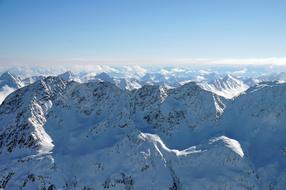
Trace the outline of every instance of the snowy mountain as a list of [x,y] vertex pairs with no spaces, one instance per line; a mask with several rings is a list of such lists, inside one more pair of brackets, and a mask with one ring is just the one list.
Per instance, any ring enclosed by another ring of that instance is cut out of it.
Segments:
[[266,75],[262,75],[258,77],[257,76],[257,80],[259,80],[261,82],[268,82],[281,81],[285,82],[286,80],[286,73],[284,72],[277,72],[275,73],[268,74]]
[[265,82],[253,87],[249,89],[242,95],[238,97],[230,104],[228,109],[226,109],[224,116],[219,125],[225,128],[225,134],[229,137],[233,138],[239,141],[247,154],[248,159],[252,161],[252,164],[256,171],[256,175],[260,182],[260,189],[284,189],[286,184],[285,155],[286,141],[284,137],[286,130],[285,126],[286,118],[286,103],[285,99],[286,95],[286,84],[278,82]]
[[98,74],[92,77],[85,78],[81,81],[92,82],[108,82],[114,84],[118,87],[122,89],[130,90],[137,89],[141,88],[142,86],[139,80],[138,80],[134,78],[120,78],[112,77],[106,73],[103,72],[103,73]]
[[[8,96],[0,107],[0,188],[7,189],[123,189],[168,189],[172,190],[191,189],[211,189],[215,190],[224,189],[275,189],[280,190],[284,189],[286,183],[285,168],[285,150],[286,142],[283,136],[286,132],[284,126],[286,115],[285,109],[286,85],[281,83],[262,83],[254,87],[249,88],[245,93],[232,100],[227,100],[217,94],[204,89],[199,85],[193,82],[171,89],[162,86],[152,85],[146,85],[141,88],[130,91],[119,87],[112,83],[103,81],[80,83],[58,76],[45,78],[25,87],[19,89]],[[226,87],[231,87],[232,83],[225,83]]]
[[24,86],[25,86],[35,83],[37,81],[41,80],[45,78],[44,76],[33,76],[23,79]]
[[[200,83],[201,87],[205,89],[206,90],[213,92],[228,99],[234,98],[235,97],[239,95],[243,92],[247,90],[249,87],[244,81],[237,78],[229,74],[227,74],[224,78],[220,79],[215,79],[214,81],[207,83],[209,82],[204,82]],[[252,81],[249,81],[249,85],[250,83]]]
[[138,128],[143,132],[159,134],[166,144],[169,146],[177,148],[186,148],[191,144],[201,142],[200,136],[211,134],[213,129],[211,127],[214,123],[223,113],[225,107],[224,103],[224,99],[210,92],[204,90],[195,83],[191,82],[175,89],[169,89],[163,86],[147,85],[133,92],[132,100],[132,104],[137,105],[133,108],[135,113],[135,123],[138,124]]
[[106,81],[104,82],[114,83],[114,79],[106,73],[104,72],[96,75],[92,78],[87,81],[90,82],[102,82]]
[[243,80],[244,84],[248,85],[246,86],[252,87],[257,85],[261,82],[262,82],[260,79],[248,77],[249,78],[247,78]]
[[19,77],[15,76],[9,72],[4,72],[0,77],[0,104],[2,103],[6,96],[7,96],[15,90],[20,88],[24,86],[24,84],[22,80]]
[[131,90],[138,89],[142,87],[141,82],[136,79],[132,78],[121,78],[119,79],[115,79],[115,82],[116,86],[122,89]]
[[70,71],[66,71],[68,72],[65,72],[57,76],[63,80],[68,81],[75,81],[80,82],[81,81],[75,74]]
[[167,73],[163,73],[165,72],[161,73],[148,73],[141,78],[141,82],[144,84],[149,85],[155,85],[153,84],[162,85],[166,85],[174,87],[179,85],[178,80],[177,78]]
[[0,87],[6,86],[5,85],[10,87],[16,89],[23,87],[24,85],[20,78],[16,76],[15,76],[9,72],[7,72],[3,73],[0,77]]
[[[175,88],[190,82],[198,82],[205,89],[212,92],[229,99],[236,97],[243,92],[249,87],[256,85],[260,82],[273,81],[285,81],[285,73],[271,70],[268,68],[257,69],[256,67],[242,67],[244,68],[228,67],[219,68],[213,67],[184,67],[148,68],[144,68],[140,66],[119,66],[121,67],[99,65],[95,65],[92,67],[83,68],[63,68],[59,69],[51,68],[36,68],[22,67],[9,69],[9,72],[24,79],[23,82],[28,85],[48,76],[59,76],[66,80],[73,80],[78,82],[105,81],[113,83],[121,88],[130,90],[137,89],[145,85],[162,85],[168,88]],[[66,69],[71,70],[66,73]],[[229,73],[226,77],[226,73]]]

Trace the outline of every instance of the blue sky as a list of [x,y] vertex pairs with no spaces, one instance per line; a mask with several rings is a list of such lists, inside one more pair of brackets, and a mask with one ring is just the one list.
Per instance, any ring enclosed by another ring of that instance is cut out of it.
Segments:
[[76,0],[0,0],[0,59],[5,60],[13,59],[18,60],[54,60],[58,59],[65,60],[100,60],[108,62],[112,60],[141,60],[142,62],[150,60],[173,60],[206,58],[211,59],[248,59],[281,58],[285,57],[286,47],[286,0],[280,0]]

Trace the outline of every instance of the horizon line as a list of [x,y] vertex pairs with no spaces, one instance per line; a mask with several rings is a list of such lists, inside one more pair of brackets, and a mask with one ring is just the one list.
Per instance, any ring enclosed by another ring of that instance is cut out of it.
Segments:
[[41,59],[35,58],[0,58],[0,68],[26,67],[70,67],[85,66],[89,67],[96,66],[130,66],[153,67],[173,67],[204,66],[208,67],[217,66],[266,66],[286,66],[286,57],[276,57],[254,58],[165,58],[143,59],[136,59],[114,58],[109,59],[95,58],[86,58],[82,57],[66,58]]

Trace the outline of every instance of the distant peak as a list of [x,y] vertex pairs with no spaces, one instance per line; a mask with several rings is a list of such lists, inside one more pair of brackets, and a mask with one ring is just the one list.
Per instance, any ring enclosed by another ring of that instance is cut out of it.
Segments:
[[16,89],[24,86],[24,85],[20,78],[16,76],[15,76],[8,71],[4,73],[0,76],[0,82],[1,80],[0,86],[5,85],[10,86],[8,87],[14,88]]
[[15,76],[8,71],[6,72],[5,72],[0,76],[0,80],[2,80],[8,78],[15,78]]
[[68,80],[73,80],[74,76],[74,75],[71,71],[67,71],[57,76],[59,77],[64,80],[70,81]]
[[97,76],[103,76],[110,77],[106,72],[102,72],[96,75]]
[[227,80],[236,80],[238,79],[234,76],[230,74],[226,74],[223,79],[224,81]]
[[182,88],[188,88],[195,89],[199,89],[203,90],[203,88],[201,88],[201,86],[197,83],[193,81],[189,81],[191,82],[188,82],[183,85],[182,84]]
[[74,74],[70,71],[67,71],[61,74],[62,75],[72,75]]
[[105,72],[103,72],[101,73],[96,75],[95,78],[96,79],[100,79],[98,80],[110,82],[112,83],[113,82],[113,78]]

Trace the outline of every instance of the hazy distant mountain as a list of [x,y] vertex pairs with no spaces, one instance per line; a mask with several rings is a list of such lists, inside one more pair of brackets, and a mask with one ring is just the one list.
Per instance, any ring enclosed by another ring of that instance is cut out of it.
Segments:
[[93,82],[108,82],[114,84],[118,87],[122,89],[131,90],[141,88],[142,84],[141,86],[140,81],[134,78],[115,78],[110,76],[106,73],[101,73],[99,74],[98,74],[93,77],[89,77],[88,80],[84,79],[84,81]]
[[[140,88],[145,85],[162,85],[168,88],[175,88],[190,82],[197,82],[205,89],[229,99],[237,96],[243,92],[249,87],[256,85],[261,82],[266,81],[275,81],[279,80],[281,82],[286,81],[285,72],[268,74],[266,69],[259,69],[255,72],[249,68],[237,69],[230,67],[229,70],[220,68],[207,68],[203,69],[170,67],[161,69],[148,69],[137,66],[127,66],[121,67],[101,66],[97,65],[91,70],[80,70],[64,72],[61,73],[62,70],[39,68],[17,68],[11,69],[11,72],[15,73],[19,76],[25,77],[22,82],[26,85],[32,84],[33,83],[48,76],[59,76],[64,80],[70,81],[72,80],[85,83],[86,82],[106,81],[114,84],[122,89],[126,89],[131,90]],[[6,94],[8,94],[14,90],[8,89]],[[226,74],[226,72],[231,74]]]
[[3,73],[0,77],[0,88],[4,86],[8,86],[15,89],[23,87],[24,85],[20,78],[16,76],[15,76],[9,72],[7,72]]
[[244,81],[229,74],[227,74],[224,78],[218,79],[213,80],[215,81],[209,82],[204,82],[199,84],[204,88],[204,89],[215,93],[228,99],[234,98],[235,97],[239,95],[243,92],[247,90],[249,87]]
[[41,80],[45,78],[44,76],[34,76],[30,77],[23,79],[23,82],[25,86],[32,84],[37,81]]
[[75,81],[79,80],[76,75],[71,72],[72,71],[69,71],[65,72],[57,76],[63,80],[68,81]]
[[5,98],[7,96],[15,90],[20,88],[24,86],[24,82],[18,77],[14,75],[9,72],[4,72],[0,77],[0,105]]

